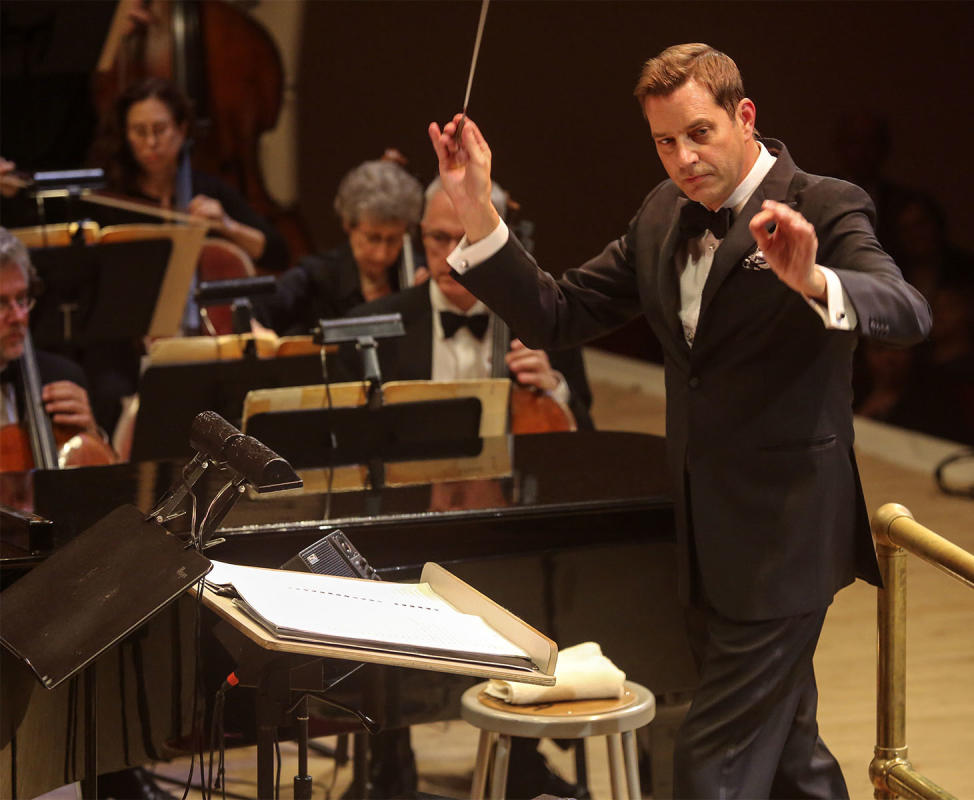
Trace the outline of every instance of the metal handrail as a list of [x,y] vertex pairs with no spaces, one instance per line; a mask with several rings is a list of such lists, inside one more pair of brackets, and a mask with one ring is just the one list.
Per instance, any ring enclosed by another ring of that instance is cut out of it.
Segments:
[[877,800],[891,800],[900,796],[917,800],[953,800],[954,796],[915,770],[908,759],[905,732],[906,614],[906,554],[911,552],[956,579],[974,588],[974,555],[916,522],[908,509],[899,504],[889,503],[878,509],[871,521],[884,587],[878,591],[877,616],[878,636],[877,693],[877,735],[874,756],[868,769]]

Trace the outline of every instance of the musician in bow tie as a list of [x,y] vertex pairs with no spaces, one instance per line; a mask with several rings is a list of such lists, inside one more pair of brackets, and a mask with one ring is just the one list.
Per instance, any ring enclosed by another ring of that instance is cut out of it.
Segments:
[[429,129],[444,186],[458,213],[468,240],[448,257],[459,281],[494,309],[530,347],[575,346],[644,314],[660,341],[664,353],[668,458],[674,493],[680,594],[685,602],[700,675],[694,699],[675,742],[674,796],[685,798],[849,797],[838,763],[818,736],[813,652],[833,594],[858,577],[880,582],[852,446],[851,377],[853,350],[860,335],[898,346],[919,342],[930,329],[930,310],[875,239],[873,203],[858,186],[798,170],[783,143],[755,135],[756,104],[746,96],[734,60],[703,43],[673,46],[646,62],[635,91],[668,179],[651,190],[626,230],[599,255],[556,281],[525,254],[489,203],[491,151],[481,131],[469,118],[457,137],[459,117]]
[[[490,377],[494,372],[491,362],[493,322],[486,306],[452,277],[446,257],[463,236],[463,229],[452,203],[437,178],[426,190],[424,211],[420,226],[429,277],[428,282],[351,309],[347,316],[362,316],[400,312],[404,318],[405,336],[382,341],[378,349],[384,380],[447,380]],[[570,407],[580,428],[592,428],[589,412],[591,397],[579,351],[575,349],[554,353],[526,347],[519,339],[513,339],[506,357],[506,367],[518,382],[551,394]],[[500,204],[503,194],[495,191],[495,202]],[[347,367],[357,368],[357,360],[353,360]]]

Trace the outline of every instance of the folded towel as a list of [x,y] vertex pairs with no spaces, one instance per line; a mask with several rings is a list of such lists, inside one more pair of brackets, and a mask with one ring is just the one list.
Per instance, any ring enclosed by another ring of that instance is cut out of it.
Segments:
[[486,689],[487,694],[513,704],[533,704],[581,699],[616,698],[623,696],[625,673],[617,668],[609,659],[602,654],[600,646],[594,642],[586,642],[559,651],[555,672],[556,684],[552,686],[541,686],[508,680],[491,679]]

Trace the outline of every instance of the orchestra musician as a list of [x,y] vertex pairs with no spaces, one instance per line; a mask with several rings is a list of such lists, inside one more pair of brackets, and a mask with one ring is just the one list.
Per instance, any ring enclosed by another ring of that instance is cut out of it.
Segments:
[[213,223],[211,231],[237,245],[259,266],[268,271],[282,271],[288,264],[287,246],[282,236],[255,212],[236,190],[215,176],[189,168],[187,143],[191,133],[192,113],[190,102],[171,81],[157,77],[150,77],[125,89],[116,100],[113,124],[109,144],[99,144],[99,150],[109,150],[103,164],[110,190],[168,209],[180,210]]
[[[425,208],[420,225],[426,265],[430,278],[427,282],[350,309],[349,316],[401,313],[406,335],[382,341],[377,350],[383,378],[387,380],[449,380],[490,377],[494,371],[490,359],[494,321],[485,305],[453,278],[446,257],[463,236],[463,226],[438,177],[425,191]],[[580,352],[577,348],[550,352],[526,347],[515,338],[506,356],[507,368],[518,383],[549,394],[571,409],[579,428],[593,428],[590,416],[591,396]],[[494,183],[494,201],[503,213],[505,196]]]
[[342,178],[333,204],[348,239],[341,247],[301,259],[298,264],[279,276],[275,294],[254,299],[255,318],[259,323],[281,334],[306,334],[318,325],[319,320],[341,317],[353,307],[400,290],[400,266],[405,255],[403,251],[404,235],[418,223],[424,195],[420,183],[400,166],[389,160],[366,161],[354,168]]
[[644,314],[663,345],[667,399],[667,448],[676,504],[679,583],[701,676],[690,708],[676,736],[674,796],[688,798],[849,797],[839,765],[818,735],[813,654],[833,594],[860,576],[877,585],[880,579],[852,446],[851,361],[859,334],[902,347],[920,341],[930,329],[930,309],[874,238],[874,207],[865,192],[850,184],[800,171],[781,142],[756,136],[756,104],[745,96],[738,68],[728,56],[702,43],[673,46],[646,62],[635,91],[668,178],[652,190],[622,236],[596,257],[557,280],[540,270],[509,233],[490,201],[491,151],[476,124],[458,114],[443,127],[428,127],[445,188],[456,206],[467,237],[449,258],[461,281],[505,319],[530,347],[576,345]]
[[[0,227],[0,379],[2,386],[0,393],[0,419],[3,425],[17,423],[25,419],[23,386],[18,363],[24,352],[24,339],[29,330],[28,325],[38,279],[24,244],[5,228]],[[77,364],[58,354],[34,351],[42,385],[42,398],[44,409],[53,423],[63,425],[101,437],[89,403],[85,373]]]

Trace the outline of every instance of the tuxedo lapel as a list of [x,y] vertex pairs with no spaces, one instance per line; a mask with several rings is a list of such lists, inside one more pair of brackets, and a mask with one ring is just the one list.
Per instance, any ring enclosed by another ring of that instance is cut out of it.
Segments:
[[783,145],[773,140],[766,140],[766,146],[778,159],[735,219],[725,238],[717,249],[702,295],[699,319],[702,325],[708,307],[720,286],[732,271],[739,266],[745,256],[757,247],[749,228],[750,221],[759,210],[766,198],[785,202],[789,186],[796,169]]
[[678,348],[689,352],[679,315],[680,297],[677,266],[673,257],[680,241],[679,223],[683,207],[690,201],[685,197],[681,196],[676,199],[675,211],[661,248],[657,280],[659,297],[663,319]]

